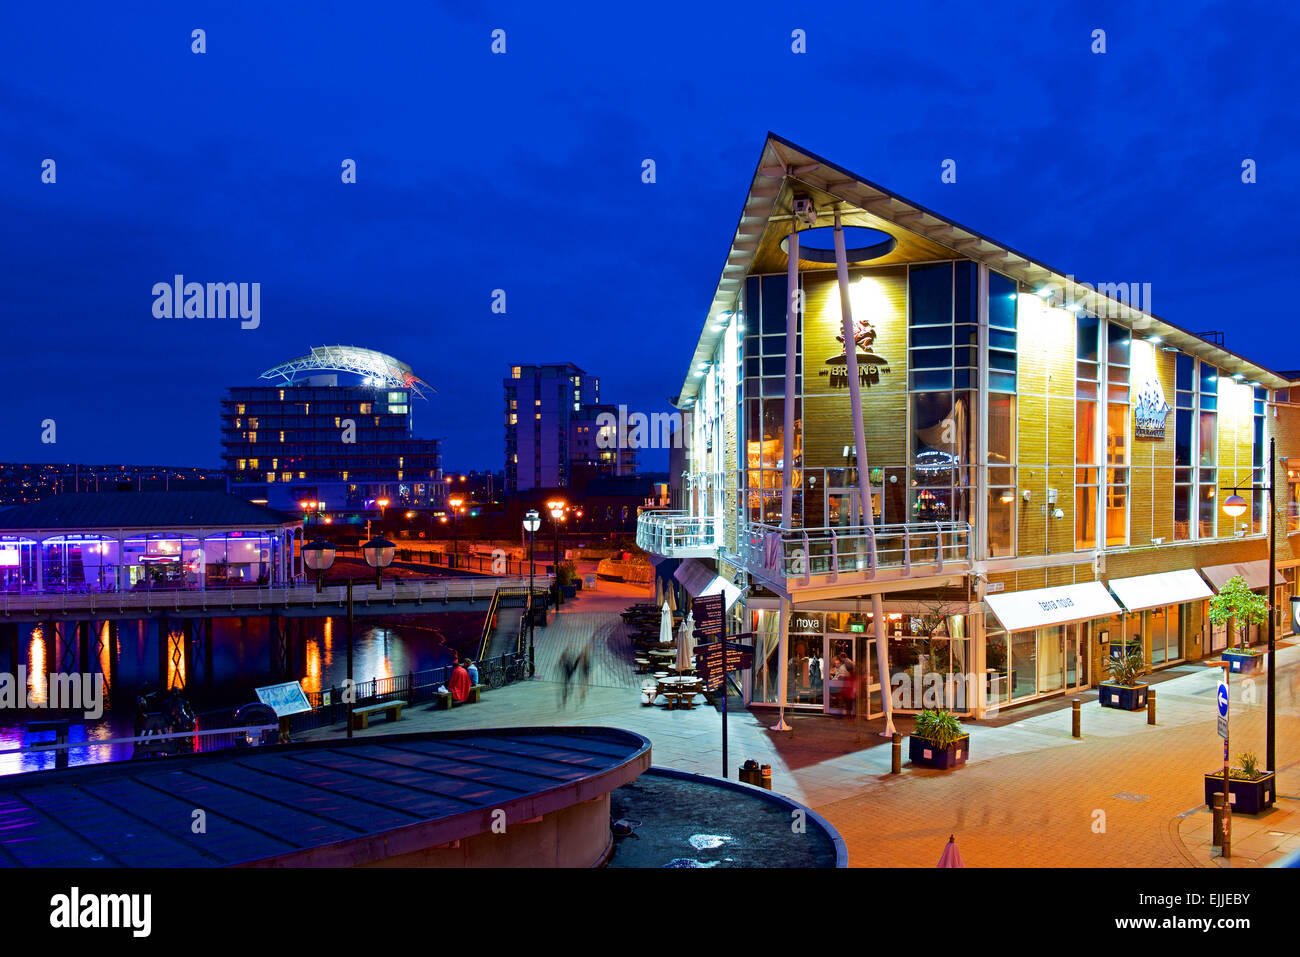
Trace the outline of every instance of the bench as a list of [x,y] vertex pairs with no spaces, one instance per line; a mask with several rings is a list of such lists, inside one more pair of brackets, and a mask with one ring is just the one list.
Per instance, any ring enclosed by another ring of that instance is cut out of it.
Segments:
[[448,710],[459,704],[478,703],[481,699],[482,684],[471,685],[466,701],[457,702],[450,691],[442,692],[435,691],[433,697],[438,708]]
[[363,730],[368,728],[368,722],[371,715],[382,712],[387,714],[389,721],[401,721],[401,710],[408,702],[399,700],[375,704],[355,709],[352,713],[352,722],[353,730]]

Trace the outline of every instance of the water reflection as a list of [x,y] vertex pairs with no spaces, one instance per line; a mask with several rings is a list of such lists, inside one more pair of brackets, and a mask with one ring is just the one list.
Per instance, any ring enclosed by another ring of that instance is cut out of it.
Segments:
[[[47,665],[58,662],[54,641],[37,625],[19,637],[19,662],[27,667],[28,701],[38,706],[22,711],[0,711],[0,753],[53,739],[53,733],[29,731],[26,723],[68,717],[70,741],[99,741],[133,736],[136,694],[159,685],[159,639],[157,622],[120,622],[115,660],[107,624],[102,627],[89,661],[105,678],[116,678],[102,720],[81,722],[76,714],[49,712],[40,707],[48,702]],[[273,675],[270,630],[265,618],[227,619],[213,620],[211,647],[195,645],[191,659],[173,653],[184,645],[168,645],[165,668],[168,683],[188,682],[187,696],[197,713],[223,713],[255,699],[254,688],[285,679]],[[353,642],[354,676],[360,682],[441,667],[449,662],[453,648],[463,655],[475,653],[483,624],[483,613],[443,613],[421,621],[365,619],[356,623]],[[318,691],[342,684],[347,674],[348,627],[345,619],[309,619],[305,636],[295,632],[290,666],[306,691]],[[55,767],[53,751],[21,754],[0,754],[0,775]],[[131,758],[132,745],[105,745],[70,750],[70,765]],[[0,646],[0,667],[16,676],[17,668]]]

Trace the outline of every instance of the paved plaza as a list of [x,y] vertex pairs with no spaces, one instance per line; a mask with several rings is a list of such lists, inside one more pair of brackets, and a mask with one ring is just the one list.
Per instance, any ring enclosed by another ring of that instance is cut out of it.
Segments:
[[[905,761],[901,775],[890,775],[891,748],[879,720],[866,723],[822,715],[788,715],[793,732],[771,732],[775,711],[732,711],[729,723],[730,777],[747,757],[772,766],[774,789],[810,806],[828,819],[846,839],[851,866],[934,866],[950,833],[955,835],[967,866],[1260,866],[1300,847],[1300,647],[1279,647],[1277,739],[1280,794],[1276,809],[1257,818],[1236,816],[1232,859],[1224,861],[1209,847],[1209,813],[1201,806],[1203,773],[1221,767],[1222,745],[1215,728],[1213,699],[1220,669],[1190,664],[1156,674],[1158,724],[1150,727],[1145,714],[1099,708],[1095,691],[1083,693],[1083,738],[1071,738],[1069,698],[1003,712],[992,720],[970,723],[971,757],[968,766],[949,772],[912,769]],[[654,765],[713,775],[721,774],[721,714],[703,701],[691,711],[641,706],[631,647],[618,611],[648,595],[633,586],[603,582],[563,606],[545,629],[536,630],[537,678],[483,695],[481,703],[446,711],[408,707],[398,728],[379,720],[365,734],[547,724],[607,725],[639,732],[652,740]],[[1259,675],[1252,690],[1242,679],[1233,679],[1232,752],[1264,752],[1265,676]],[[593,667],[587,684],[562,703],[559,659],[566,649],[590,649]],[[341,726],[305,735],[309,738],[342,733]]]

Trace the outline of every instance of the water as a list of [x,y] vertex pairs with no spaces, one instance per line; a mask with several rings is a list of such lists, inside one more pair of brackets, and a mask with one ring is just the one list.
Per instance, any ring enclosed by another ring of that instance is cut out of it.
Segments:
[[629,836],[615,838],[615,848],[606,866],[633,868],[798,867],[835,867],[836,853],[832,839],[810,820],[803,834],[794,832],[790,810],[758,795],[706,783],[659,775],[652,770],[611,793],[611,817],[641,822]]
[[[25,723],[56,718],[70,719],[69,740],[75,742],[130,737],[134,731],[136,696],[144,689],[159,687],[157,622],[122,622],[119,628],[119,659],[110,668],[106,628],[101,634],[105,647],[91,661],[92,672],[104,676],[106,686],[104,716],[91,722],[78,713],[56,713],[37,706],[23,711],[0,711],[0,752],[53,739],[52,732],[29,732]],[[450,611],[414,620],[365,618],[356,622],[353,643],[353,677],[360,682],[441,667],[450,662],[452,649],[463,655],[475,653],[484,621],[483,611]],[[202,657],[196,653],[195,672],[186,695],[197,713],[230,709],[255,700],[254,688],[281,680],[272,677],[270,628],[267,618],[216,619],[213,626],[212,673],[204,676]],[[341,684],[347,676],[347,627],[345,619],[306,619],[308,634],[296,646],[290,668],[306,691],[317,691]],[[9,648],[0,646],[0,659],[7,674],[18,675],[18,664],[27,669],[29,702],[46,705],[48,696],[42,678],[54,646],[38,626],[19,635],[19,662],[9,662]],[[54,752],[38,754],[0,754],[0,775],[54,767]],[[70,765],[131,758],[132,745],[107,745],[70,750]],[[174,681],[183,665],[169,665],[169,678]]]

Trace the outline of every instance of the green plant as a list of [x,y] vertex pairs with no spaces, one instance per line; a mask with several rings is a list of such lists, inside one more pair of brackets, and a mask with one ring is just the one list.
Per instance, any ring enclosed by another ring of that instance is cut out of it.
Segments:
[[913,734],[928,740],[938,749],[946,750],[965,734],[959,721],[952,712],[942,709],[922,710],[917,714]]
[[1252,592],[1243,577],[1236,574],[1209,601],[1209,620],[1213,626],[1229,625],[1231,638],[1232,621],[1239,629],[1240,640],[1238,647],[1246,648],[1247,625],[1265,623],[1268,615],[1268,603],[1265,597]]
[[1258,769],[1258,757],[1252,752],[1242,752],[1238,757],[1238,761],[1240,768],[1247,778],[1251,780],[1255,779]]
[[1142,654],[1138,652],[1133,652],[1109,659],[1105,663],[1111,682],[1123,687],[1136,687],[1138,683],[1137,679],[1147,671],[1146,664]]
[[557,568],[557,581],[562,586],[570,586],[574,584],[577,578],[577,572],[576,565],[572,562],[565,561],[560,563]]

